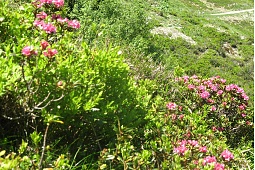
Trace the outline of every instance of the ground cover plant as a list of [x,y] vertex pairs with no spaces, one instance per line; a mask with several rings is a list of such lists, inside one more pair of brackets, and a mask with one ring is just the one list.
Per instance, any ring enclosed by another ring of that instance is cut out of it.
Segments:
[[[17,1],[10,0],[5,2],[0,2],[0,64],[1,69],[0,94],[0,135],[0,169],[213,169],[217,170],[228,169],[253,169],[253,142],[253,73],[252,68],[253,52],[250,21],[241,21],[246,27],[235,35],[240,26],[232,23],[225,23],[218,18],[207,15],[200,15],[201,8],[211,12],[218,8],[219,2],[209,8],[203,1],[145,1],[135,0],[131,2],[122,0],[115,1],[109,0],[83,2],[79,0],[47,0]],[[188,25],[180,31],[191,37],[196,42],[192,44],[184,36],[175,39],[168,36],[184,35],[176,29],[167,35],[154,34],[152,30],[156,27],[166,26],[169,18],[174,26]],[[220,32],[209,24],[219,21],[217,26],[231,31]],[[235,8],[247,2],[241,1]],[[240,36],[246,36],[240,41]],[[230,48],[229,52],[223,47]],[[239,53],[235,54],[237,48]]]

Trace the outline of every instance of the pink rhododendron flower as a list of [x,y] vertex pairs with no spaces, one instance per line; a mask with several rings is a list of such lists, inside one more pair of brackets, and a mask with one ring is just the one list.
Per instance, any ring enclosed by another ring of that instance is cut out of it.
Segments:
[[239,108],[241,110],[245,110],[245,106],[244,105],[240,105]]
[[246,117],[246,114],[242,113],[241,115],[242,117]]
[[52,49],[48,48],[47,51],[48,52],[43,52],[43,53],[46,57],[51,58],[56,54],[57,54],[57,50],[56,49]]
[[181,146],[185,146],[188,142],[185,140],[183,140],[179,142],[180,147]]
[[68,22],[68,26],[72,28],[76,29],[80,28],[80,23],[76,20],[71,20]]
[[200,93],[200,97],[203,99],[206,99],[210,97],[210,93],[207,91],[203,91],[205,92]]
[[207,147],[205,146],[203,146],[199,148],[199,151],[203,153],[206,153],[207,151]]
[[234,155],[229,151],[227,149],[223,151],[221,155],[224,159],[224,160],[229,161],[232,159],[234,159]]
[[245,101],[248,101],[249,99],[249,97],[244,93],[242,93],[241,96]]
[[25,46],[22,50],[22,54],[28,57],[29,57],[33,55],[37,55],[37,51],[35,50],[34,49],[32,46]]
[[47,41],[43,40],[42,40],[40,44],[41,44],[42,49],[45,50],[49,45],[49,43]]
[[198,141],[194,140],[188,140],[188,143],[194,147],[195,147],[199,146]]
[[216,85],[210,85],[210,89],[215,92],[219,89],[218,88]]
[[40,28],[41,30],[43,27],[43,25],[45,25],[44,21],[39,20],[35,20],[33,24],[35,26]]
[[36,18],[44,20],[42,19],[44,19],[48,16],[47,15],[45,12],[41,12],[37,14],[36,13]]
[[40,0],[41,3],[51,4],[52,2],[52,0]]
[[64,7],[64,0],[52,0],[52,3],[58,8],[62,7],[63,5]]
[[212,99],[208,99],[207,102],[212,104],[216,102]]
[[206,87],[202,85],[200,85],[199,87],[198,85],[198,90],[203,91],[205,91]]
[[53,20],[57,20],[58,18],[62,18],[60,14],[53,14],[52,17]]
[[214,166],[214,170],[224,170],[224,166],[225,168],[224,164],[216,163]]
[[187,147],[182,145],[181,146],[174,148],[174,153],[176,153],[180,155],[184,155],[185,153],[188,149],[189,148],[185,148]]
[[237,93],[244,93],[244,90],[242,88],[238,87],[236,90]]
[[60,17],[61,18],[57,18],[57,21],[63,24],[63,23],[67,23],[68,21],[67,17],[66,19],[65,17],[64,19]]
[[202,163],[203,165],[215,163],[217,162],[215,157],[213,156],[209,156],[205,157]]
[[184,116],[182,113],[180,116],[179,114],[179,119],[182,120],[183,120]]
[[223,90],[219,90],[217,93],[218,95],[222,95],[223,94]]
[[220,79],[220,80],[222,84],[226,83],[226,80],[224,79]]
[[217,129],[214,125],[212,128],[213,131],[216,131]]
[[212,106],[210,110],[212,111],[216,111],[216,107],[214,106]]
[[223,102],[222,105],[225,107],[227,104],[227,102]]
[[217,130],[220,131],[224,131],[224,128],[222,127],[218,127]]
[[198,77],[197,75],[194,75],[190,78],[195,79],[199,78]]
[[177,106],[178,107],[175,103],[171,102],[170,102],[165,106],[170,110],[176,110]]
[[51,33],[55,33],[56,31],[56,27],[49,23],[48,24],[44,24],[42,27],[42,28],[46,33],[50,34]]
[[195,86],[191,84],[189,84],[188,87],[188,89],[193,90],[195,89]]
[[187,83],[189,79],[189,76],[184,76],[182,77],[184,81],[184,83]]

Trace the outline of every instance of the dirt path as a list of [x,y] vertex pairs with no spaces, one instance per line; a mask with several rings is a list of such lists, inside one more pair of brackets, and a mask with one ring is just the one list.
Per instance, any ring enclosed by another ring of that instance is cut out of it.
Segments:
[[254,11],[254,9],[250,9],[246,10],[234,11],[226,12],[222,13],[210,14],[211,15],[217,16],[224,15],[236,14],[241,13]]

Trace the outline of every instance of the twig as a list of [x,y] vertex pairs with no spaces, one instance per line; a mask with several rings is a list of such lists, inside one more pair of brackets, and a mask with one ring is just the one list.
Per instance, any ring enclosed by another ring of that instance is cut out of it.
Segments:
[[40,161],[38,165],[39,169],[40,170],[42,169],[42,163],[45,151],[46,143],[47,134],[48,130],[50,124],[48,124],[45,130],[44,136],[43,147],[42,153],[41,156]]

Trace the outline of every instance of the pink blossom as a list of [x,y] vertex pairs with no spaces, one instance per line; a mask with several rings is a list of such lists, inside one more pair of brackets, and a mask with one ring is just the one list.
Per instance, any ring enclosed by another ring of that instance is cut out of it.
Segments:
[[25,46],[22,50],[22,54],[28,57],[29,57],[33,55],[37,55],[37,51],[35,50],[34,49],[32,46]]
[[203,146],[199,148],[199,151],[203,153],[206,153],[207,151],[207,147],[205,146]]
[[37,14],[36,13],[36,18],[44,20],[42,19],[44,19],[48,16],[47,15],[45,12],[41,12]]
[[41,44],[42,49],[45,50],[49,45],[49,43],[47,41],[43,40],[42,40],[40,44]]
[[224,83],[227,81],[224,79],[220,79],[221,83],[225,84]]
[[67,17],[66,19],[65,17],[64,19],[60,17],[56,19],[58,20],[57,21],[63,24],[63,23],[67,23],[68,21]]
[[198,165],[199,161],[200,160],[195,160],[193,161],[195,165]]
[[45,25],[44,21],[39,20],[35,20],[33,24],[35,26],[40,28],[41,30],[43,27],[43,25]]
[[171,102],[170,102],[165,106],[170,110],[176,110],[177,106],[175,103]]
[[58,18],[62,18],[60,14],[53,14],[52,17],[53,20],[57,20]]
[[214,170],[224,170],[224,166],[225,168],[224,164],[216,163],[214,166]]
[[217,162],[215,157],[213,156],[208,156],[206,157],[205,157],[202,164],[204,165],[209,164],[216,163]]
[[51,4],[52,2],[52,0],[40,0],[41,3]]
[[188,149],[189,148],[185,148],[187,147],[182,145],[181,146],[174,148],[174,153],[176,153],[180,155],[184,155],[185,153]]
[[195,79],[199,78],[198,77],[197,75],[194,75],[190,78]]
[[68,22],[68,26],[72,28],[76,29],[80,28],[80,23],[76,20],[71,20]]
[[212,128],[213,131],[216,131],[217,129],[214,125]]
[[245,110],[245,105],[240,105],[239,108],[241,110]]
[[225,107],[227,104],[227,102],[223,102],[222,105]]
[[51,58],[56,54],[57,54],[57,50],[56,49],[52,49],[48,48],[47,51],[48,52],[43,52],[43,53],[46,57]]
[[232,89],[230,85],[227,85],[225,88],[226,91],[231,91]]
[[198,141],[194,140],[188,140],[188,143],[194,147],[200,146],[198,144]]
[[246,121],[247,126],[248,125],[251,125],[251,122],[250,121]]
[[229,161],[232,159],[234,159],[234,157],[232,153],[226,149],[226,150],[223,151],[221,155],[224,159],[224,160]]
[[184,83],[187,83],[189,79],[189,76],[184,76],[182,77],[184,81]]
[[216,111],[216,107],[214,106],[212,106],[210,110],[212,111]]
[[180,146],[185,146],[188,142],[185,140],[183,140],[178,143]]
[[238,87],[236,91],[238,93],[244,93],[244,90],[242,88]]
[[210,85],[210,89],[215,92],[219,89],[218,88],[216,85]]
[[246,117],[246,114],[242,113],[241,115],[242,117]]
[[245,101],[248,101],[249,99],[249,97],[244,93],[242,93],[241,96]]
[[195,89],[195,86],[191,84],[189,84],[188,87],[188,89],[193,90]]
[[42,27],[44,28],[42,28],[46,33],[50,34],[51,33],[55,33],[56,31],[56,27],[49,23],[48,24],[44,24]]
[[208,99],[207,102],[212,104],[216,102],[212,99]]
[[179,114],[179,119],[182,120],[183,120],[184,116],[182,113],[180,116]]
[[206,87],[205,89],[205,86],[201,85],[199,87],[198,85],[198,90],[203,91],[205,91]]
[[25,46],[22,50],[22,54],[26,56],[30,56],[31,54],[31,49],[30,51],[31,47],[29,46]]
[[223,94],[223,90],[219,90],[217,93],[218,95],[222,95]]
[[64,0],[52,0],[52,3],[58,8],[62,7],[63,5],[64,7]]
[[206,99],[210,97],[210,93],[207,91],[203,91],[205,92],[200,93],[200,97],[203,99]]
[[220,131],[224,131],[224,128],[222,127],[218,127],[217,130]]

